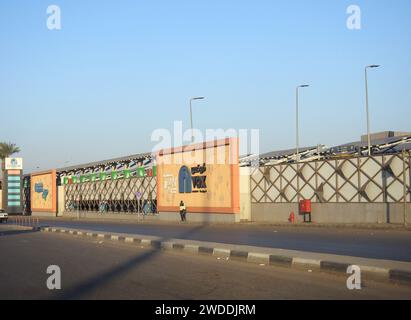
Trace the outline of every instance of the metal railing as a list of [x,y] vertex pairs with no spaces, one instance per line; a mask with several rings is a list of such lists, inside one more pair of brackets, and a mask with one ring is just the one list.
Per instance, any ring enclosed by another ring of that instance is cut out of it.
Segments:
[[14,225],[28,227],[39,228],[40,224],[39,218],[38,217],[24,216],[12,216],[8,218],[8,223]]

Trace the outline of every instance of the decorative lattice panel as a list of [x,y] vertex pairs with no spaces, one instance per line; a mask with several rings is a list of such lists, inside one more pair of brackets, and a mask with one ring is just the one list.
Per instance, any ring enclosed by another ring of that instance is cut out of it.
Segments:
[[154,213],[156,212],[157,186],[156,177],[134,177],[129,179],[108,180],[102,181],[78,183],[65,186],[66,211],[74,211],[78,210],[87,211],[101,211],[103,204],[104,211],[132,213],[142,212],[145,210]]
[[367,157],[361,157],[333,160],[325,160],[294,164],[284,164],[254,168],[251,177],[251,194],[253,203],[284,203],[297,202],[302,199],[310,199],[314,202],[371,203],[396,202],[410,201],[411,196],[410,187],[410,156],[401,154]]

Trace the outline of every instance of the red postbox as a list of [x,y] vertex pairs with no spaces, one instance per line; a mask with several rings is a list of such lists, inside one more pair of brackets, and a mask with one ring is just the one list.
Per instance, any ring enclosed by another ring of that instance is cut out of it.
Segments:
[[[304,217],[304,222],[312,222],[311,221],[311,200],[305,199],[303,200],[301,200],[299,204],[300,214],[302,214]],[[308,221],[307,220],[307,215],[308,217]]]
[[300,201],[300,213],[303,214],[311,213],[311,200],[310,200],[305,199]]

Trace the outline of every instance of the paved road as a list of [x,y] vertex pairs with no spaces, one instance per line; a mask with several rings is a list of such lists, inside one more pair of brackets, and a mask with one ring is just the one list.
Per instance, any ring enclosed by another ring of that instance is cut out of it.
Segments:
[[275,248],[353,256],[380,259],[411,262],[411,232],[396,230],[376,230],[333,228],[280,227],[251,225],[188,225],[105,221],[84,221],[51,219],[41,221],[42,225],[87,229],[95,231],[109,231],[114,232],[158,236],[166,238],[172,238],[214,242]]
[[[0,251],[2,256],[0,272],[0,299],[178,299],[338,299],[411,299],[411,286],[366,281],[362,290],[353,292],[346,288],[346,278],[318,272],[310,273],[291,269],[252,265],[234,261],[219,260],[211,257],[193,256],[182,253],[154,251],[123,243],[99,240],[94,238],[81,238],[68,235],[36,232],[5,231],[6,226],[0,226]],[[46,270],[49,265],[59,265],[62,273],[62,291],[51,291],[46,288]]]

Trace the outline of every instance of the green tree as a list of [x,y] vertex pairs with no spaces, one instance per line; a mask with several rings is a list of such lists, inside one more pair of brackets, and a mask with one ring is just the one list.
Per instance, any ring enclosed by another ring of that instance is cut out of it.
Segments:
[[0,142],[0,158],[2,162],[2,170],[4,170],[5,166],[5,158],[6,158],[16,153],[20,152],[20,148],[15,144],[14,143],[10,143]]
[[[12,155],[12,154],[20,152],[20,148],[15,145],[17,144],[10,143],[0,142],[0,158],[2,163],[1,166],[1,171],[2,176],[0,180],[0,189],[2,189],[2,184],[3,186],[4,181],[1,181],[4,179],[5,163],[5,158],[6,158]],[[2,195],[2,202],[4,205],[6,197],[5,193],[4,192]]]

